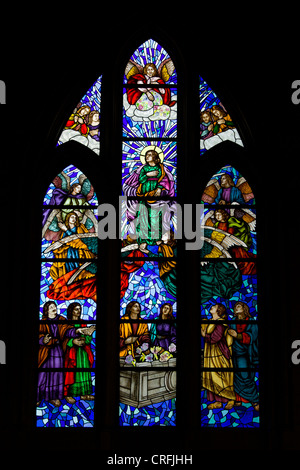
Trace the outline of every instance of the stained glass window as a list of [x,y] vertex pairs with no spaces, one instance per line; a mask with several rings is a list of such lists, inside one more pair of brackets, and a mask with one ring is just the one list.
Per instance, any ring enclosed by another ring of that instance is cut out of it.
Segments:
[[[121,182],[120,310],[116,312],[119,329],[119,347],[116,358],[119,362],[119,426],[176,426],[178,319],[181,313],[177,300],[177,267],[179,262],[177,238],[178,220],[178,167],[177,74],[174,62],[164,48],[150,38],[139,46],[127,62],[123,75],[120,150],[122,155]],[[98,200],[90,180],[75,166],[69,165],[54,178],[44,196],[42,212],[40,306],[37,316],[39,335],[39,348],[37,362],[37,392],[36,427],[95,427],[96,348],[98,243]],[[203,245],[200,251],[200,317],[201,335],[199,341],[201,388],[199,395],[202,427],[256,427],[260,426],[259,395],[257,276],[256,204],[253,192],[247,180],[231,165],[223,167],[210,178],[202,194]],[[80,143],[100,156],[100,120],[102,76],[100,76],[81,99],[65,123],[56,146],[71,142]],[[236,124],[216,94],[200,76],[199,82],[200,116],[200,156],[221,142],[229,141],[244,146]]]
[[177,294],[176,271],[177,267],[176,218],[177,172],[177,76],[174,64],[167,52],[156,42],[150,39],[142,44],[129,59],[124,75],[123,88],[123,130],[122,191],[123,197],[122,224],[120,318],[120,408],[119,412],[120,426],[174,426],[176,422],[176,344]]
[[233,167],[227,166],[220,169],[209,181],[201,198],[205,208],[203,216],[203,245],[201,251],[200,281],[201,285],[201,376],[202,380],[201,397],[201,426],[206,427],[258,427],[260,423],[259,402],[259,376],[258,333],[259,315],[257,300],[257,256],[256,211],[254,194],[247,180]]
[[101,90],[102,76],[100,76],[82,98],[73,111],[66,122],[58,140],[57,146],[70,141],[76,141],[86,146],[100,156],[100,122],[101,100]]
[[39,347],[38,354],[36,427],[92,427],[94,423],[95,365],[97,302],[97,260],[98,250],[97,227],[97,198],[90,180],[77,168],[70,164],[54,178],[47,191],[43,202],[41,256],[40,305],[38,316],[39,328]]
[[200,76],[199,83],[200,111],[200,153],[201,155],[211,148],[220,143],[227,140],[234,142],[239,145],[243,146],[243,143],[238,131],[230,115],[227,111],[225,107],[215,93],[204,80]]

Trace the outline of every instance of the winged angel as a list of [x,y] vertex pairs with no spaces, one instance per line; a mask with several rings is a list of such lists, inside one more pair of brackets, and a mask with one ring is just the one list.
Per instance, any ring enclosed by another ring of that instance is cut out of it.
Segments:
[[124,107],[126,111],[126,115],[136,121],[164,119],[171,119],[176,117],[177,103],[176,96],[171,94],[171,89],[164,86],[168,81],[175,69],[173,61],[169,58],[160,63],[159,68],[153,63],[148,63],[143,66],[135,62],[131,58],[126,67],[125,72],[128,85],[125,93],[123,98]]
[[[93,197],[93,189],[89,181],[84,175],[80,176],[75,184],[70,185],[70,179],[66,173],[62,172],[54,181],[55,188],[53,190],[50,205],[62,205],[58,208],[49,208],[44,213],[44,220],[42,234],[46,247],[43,252],[44,257],[49,257],[53,253],[54,258],[59,260],[52,263],[49,273],[53,281],[47,294],[51,298],[58,299],[95,297],[95,266],[93,262],[97,256],[97,220],[88,201]],[[60,259],[68,259],[62,263]]]
[[[229,299],[234,293],[238,291],[242,284],[242,275],[256,275],[256,249],[253,248],[256,219],[254,212],[247,208],[239,209],[231,209],[229,210],[220,209],[208,211],[205,215],[202,221],[203,229],[203,245],[201,251],[202,260],[201,263],[201,297],[203,304],[215,296],[220,296],[224,299]],[[209,259],[225,259],[226,262],[209,263]]]
[[256,250],[254,237],[256,224],[256,216],[254,212],[247,208],[239,209],[232,208],[229,210],[219,208],[217,209],[208,211],[205,215],[202,222],[203,230],[203,246],[201,252],[203,258],[225,258],[235,260],[235,266],[240,270],[242,274],[254,274],[256,269],[255,266]]

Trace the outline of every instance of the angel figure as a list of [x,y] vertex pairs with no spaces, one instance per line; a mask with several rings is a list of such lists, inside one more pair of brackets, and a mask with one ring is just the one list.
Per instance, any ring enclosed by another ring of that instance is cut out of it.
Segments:
[[256,221],[255,214],[248,209],[243,209],[238,212],[231,209],[232,215],[223,209],[218,209],[215,211],[211,210],[205,216],[203,220],[203,238],[202,257],[209,258],[236,258],[236,265],[242,274],[255,274],[256,270],[256,266],[255,261],[256,255],[249,251],[253,244],[252,233],[256,225]]
[[42,253],[46,258],[52,253],[55,260],[49,272],[53,280],[47,293],[48,297],[53,299],[90,298],[95,298],[96,292],[96,264],[93,262],[97,256],[97,220],[89,203],[95,193],[89,180],[81,173],[75,183],[71,185],[71,180],[66,172],[61,172],[53,181],[54,188],[51,195],[50,203],[43,215],[43,228],[42,233],[43,239],[50,243],[46,243],[47,247]]
[[52,264],[49,273],[54,282],[50,285],[47,294],[49,298],[55,299],[94,298],[96,294],[95,288],[96,276],[96,266],[93,262],[97,257],[97,234],[94,232],[89,232],[84,224],[80,222],[78,215],[74,211],[67,215],[65,222],[57,222],[60,229],[60,238],[44,251],[52,250],[56,260]]
[[135,116],[135,119],[143,119],[150,120],[155,119],[155,114],[159,114],[160,119],[169,118],[171,108],[175,106],[177,102],[171,94],[171,89],[163,86],[169,79],[175,68],[171,59],[167,59],[161,63],[158,69],[154,63],[147,63],[144,67],[130,60],[126,66],[125,73],[128,85],[133,85],[132,87],[128,86],[124,98],[124,105],[128,116]]
[[239,176],[235,183],[231,174],[224,171],[213,177],[208,183],[202,196],[202,202],[210,204],[230,205],[235,204],[253,204],[255,201],[253,192],[250,186],[243,176]]
[[88,120],[88,116],[91,110],[89,106],[85,105],[81,106],[79,105],[71,115],[65,126],[66,129],[73,129],[79,132],[83,135],[85,136],[89,133]]
[[[53,183],[54,187],[48,205],[50,206],[67,206],[62,208],[62,216],[64,220],[68,213],[72,211],[68,206],[76,206],[77,210],[83,213],[84,206],[90,207],[90,202],[94,195],[94,189],[87,177],[83,174],[79,174],[77,181],[71,184],[71,179],[65,171],[63,171],[54,178]],[[52,210],[51,207],[43,211],[43,226],[44,226]]]

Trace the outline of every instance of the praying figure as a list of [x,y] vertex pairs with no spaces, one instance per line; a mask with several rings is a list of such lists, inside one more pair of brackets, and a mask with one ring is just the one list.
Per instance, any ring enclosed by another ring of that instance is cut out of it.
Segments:
[[148,329],[147,323],[143,323],[140,321],[141,307],[139,302],[134,301],[130,301],[126,307],[126,311],[122,318],[122,321],[120,325],[120,357],[125,357],[130,353],[134,358],[136,353],[136,349],[144,343],[150,346],[150,335]]
[[211,402],[208,406],[208,409],[222,408],[225,403],[225,409],[230,409],[234,406],[235,396],[233,385],[232,358],[232,336],[228,335],[227,313],[224,304],[216,304],[211,307],[210,312],[215,323],[202,324],[201,330],[201,334],[204,339],[204,370],[202,374],[202,384],[207,394],[207,400]]

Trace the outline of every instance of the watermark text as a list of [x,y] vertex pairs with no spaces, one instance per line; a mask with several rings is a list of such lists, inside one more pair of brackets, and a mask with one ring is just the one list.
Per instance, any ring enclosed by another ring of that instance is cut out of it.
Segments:
[[100,240],[109,239],[114,239],[129,240],[138,244],[156,241],[157,240],[164,241],[185,239],[185,250],[201,250],[204,241],[203,232],[203,224],[204,204],[185,204],[182,206],[173,201],[141,201],[129,200],[124,196],[120,196],[118,212],[113,205],[107,203],[98,205],[98,237]]
[[2,80],[0,80],[0,104],[6,104],[6,86],[4,81]]
[[0,340],[0,364],[6,364],[6,345],[4,341]]
[[298,105],[300,102],[300,80],[294,80],[291,86],[292,90],[295,90],[292,92],[291,99],[293,104]]

